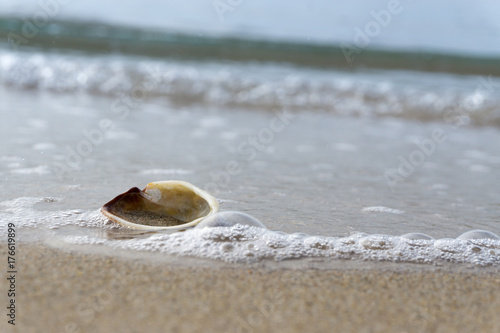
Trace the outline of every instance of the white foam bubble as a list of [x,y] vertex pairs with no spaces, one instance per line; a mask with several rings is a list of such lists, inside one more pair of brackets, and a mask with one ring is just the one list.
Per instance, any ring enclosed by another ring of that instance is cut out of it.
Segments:
[[430,236],[426,234],[420,233],[410,233],[400,236],[403,238],[410,240],[431,240],[434,239]]
[[45,165],[39,165],[39,166],[28,168],[22,168],[12,169],[11,171],[12,173],[23,174],[32,174],[43,175],[50,174],[51,170],[49,166]]
[[148,175],[158,175],[169,174],[180,175],[191,174],[195,171],[184,169],[147,169],[141,171],[141,174]]
[[200,120],[200,124],[202,128],[215,128],[222,127],[225,125],[226,121],[225,119],[221,117],[217,117],[213,116],[214,117],[207,117],[203,118]]
[[398,214],[402,214],[405,212],[402,210],[400,210],[382,206],[373,206],[371,207],[365,207],[361,210],[363,211],[370,212],[378,212],[387,213]]
[[499,236],[496,235],[491,232],[484,230],[473,230],[465,233],[456,238],[459,239],[487,239],[500,240]]
[[24,161],[24,158],[17,156],[2,156],[1,155],[0,160],[8,162],[20,162]]
[[73,209],[61,211],[47,211],[37,210],[33,207],[37,204],[48,203],[46,204],[57,202],[62,198],[50,197],[21,197],[8,201],[0,202],[0,234],[5,232],[9,223],[14,223],[17,228],[30,228],[34,227],[47,228],[60,228],[67,225],[76,225],[84,227],[93,227],[108,228],[115,227],[109,225],[107,219],[101,214],[99,210],[91,211],[85,211],[78,209]]
[[327,148],[331,148],[335,150],[341,151],[352,152],[356,152],[358,149],[359,148],[355,145],[348,143],[344,143],[340,142],[338,143],[334,143],[327,145]]
[[449,185],[445,184],[433,184],[432,187],[432,189],[439,190],[445,190],[449,189]]
[[245,213],[234,211],[226,211],[224,212],[220,212],[205,219],[196,226],[196,228],[217,227],[227,227],[232,226],[237,224],[253,226],[258,227],[265,228],[265,225],[263,224],[255,218]]
[[28,119],[27,121],[27,125],[34,129],[46,129],[47,127],[47,121],[40,119],[36,119],[32,118],[34,119]]
[[32,148],[35,150],[51,150],[56,148],[56,145],[52,143],[46,142],[41,142],[33,145]]

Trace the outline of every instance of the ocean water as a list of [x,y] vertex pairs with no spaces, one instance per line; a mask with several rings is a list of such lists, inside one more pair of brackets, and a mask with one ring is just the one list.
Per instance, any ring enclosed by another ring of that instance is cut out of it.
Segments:
[[[401,2],[394,8],[384,1],[343,4],[335,2],[233,2],[231,8],[202,1],[176,5],[107,3],[108,12],[95,3],[7,1],[1,4],[0,27],[0,177],[3,181],[0,196],[0,231],[4,236],[9,222],[15,224],[20,238],[68,248],[93,247],[108,253],[112,249],[180,255],[234,261],[278,260],[307,257],[382,260],[425,263],[454,262],[481,265],[500,265],[500,92],[500,26],[493,14],[499,6],[490,2],[443,1],[438,6],[454,9],[443,11],[426,2]],[[221,210],[239,210],[259,218],[269,230],[243,226],[189,230],[176,234],[142,232],[121,228],[106,220],[98,210],[103,204],[129,188],[165,179],[182,179],[203,188],[219,199]]]

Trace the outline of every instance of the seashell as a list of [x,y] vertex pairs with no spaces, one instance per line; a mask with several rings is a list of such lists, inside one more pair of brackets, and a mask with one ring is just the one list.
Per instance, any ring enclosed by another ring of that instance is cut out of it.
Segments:
[[111,200],[101,208],[101,212],[108,218],[113,221],[128,227],[136,229],[155,230],[181,230],[193,227],[206,218],[218,212],[219,205],[217,199],[199,188],[187,182],[174,180],[168,181],[151,182],[141,191],[139,188],[135,187]]

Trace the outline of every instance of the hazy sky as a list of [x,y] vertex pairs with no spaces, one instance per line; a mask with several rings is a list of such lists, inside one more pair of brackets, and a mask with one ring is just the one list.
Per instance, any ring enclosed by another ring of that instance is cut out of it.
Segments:
[[[371,45],[394,48],[426,49],[445,51],[500,55],[500,1],[443,0],[439,1],[423,0],[383,0],[334,1],[330,0],[214,0],[167,1],[137,0],[124,2],[116,0],[89,0],[85,1],[69,0],[50,0],[66,2],[62,4],[56,18],[76,18],[84,20],[97,20],[106,22],[180,30],[204,34],[224,34],[257,36],[269,38],[306,40],[314,42],[353,42],[358,27],[361,31],[366,31],[366,27],[375,21],[372,12],[386,11],[391,1],[398,3],[399,13],[391,16],[386,26],[380,26],[380,31],[371,38]],[[28,18],[41,9],[40,3],[47,3],[49,0],[2,0],[0,4],[0,16],[16,13]]]

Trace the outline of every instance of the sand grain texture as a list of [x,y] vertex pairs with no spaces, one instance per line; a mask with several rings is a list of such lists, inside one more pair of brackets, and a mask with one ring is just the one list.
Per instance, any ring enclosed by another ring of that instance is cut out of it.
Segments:
[[[275,268],[271,265],[227,265],[220,267],[179,265],[157,262],[60,250],[38,245],[21,245],[18,253],[19,271],[17,284],[18,292],[17,324],[14,329],[7,324],[3,314],[2,331],[15,332],[270,332],[500,332],[500,276],[497,269],[466,268],[453,270],[427,265],[413,265],[410,269],[398,264],[373,263],[362,268],[316,269],[313,264],[305,264],[300,268]],[[6,257],[6,246],[1,244],[2,257]]]

